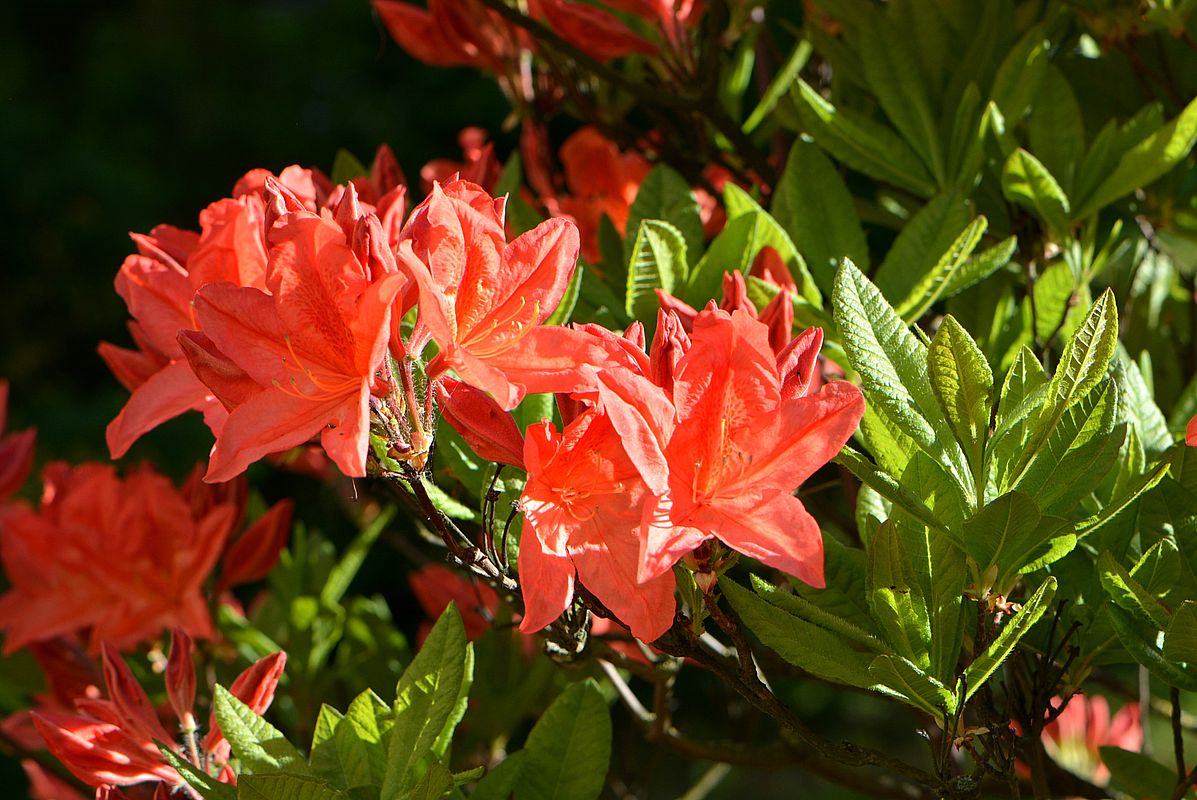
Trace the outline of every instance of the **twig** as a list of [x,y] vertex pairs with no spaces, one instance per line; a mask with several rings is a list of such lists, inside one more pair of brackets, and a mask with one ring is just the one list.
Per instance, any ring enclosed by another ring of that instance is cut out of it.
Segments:
[[1181,715],[1180,696],[1179,689],[1175,687],[1169,688],[1172,712],[1171,719],[1174,754],[1178,778],[1178,782],[1182,783],[1187,780],[1188,772],[1186,766]]
[[730,771],[730,766],[725,763],[714,763],[702,776],[679,800],[704,800],[722,781]]

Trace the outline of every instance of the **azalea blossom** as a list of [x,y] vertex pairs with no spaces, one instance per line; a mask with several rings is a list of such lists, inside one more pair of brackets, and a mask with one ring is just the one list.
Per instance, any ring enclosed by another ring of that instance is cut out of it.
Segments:
[[558,432],[549,421],[528,428],[524,455],[529,476],[520,502],[524,517],[519,563],[520,580],[524,587],[525,615],[520,629],[530,633],[556,621],[573,600],[575,577],[643,641],[653,641],[672,625],[675,612],[674,577],[669,572],[642,582],[637,577],[639,546],[637,531],[648,488],[624,448],[619,435],[607,417],[592,406]]
[[[1042,740],[1048,755],[1061,766],[1099,785],[1105,785],[1110,779],[1110,771],[1102,762],[1100,752],[1101,746],[1113,746],[1139,753],[1143,743],[1143,732],[1139,705],[1134,702],[1125,703],[1112,717],[1107,700],[1099,695],[1088,696],[1077,694],[1072,697],[1058,716],[1044,727]],[[1063,700],[1056,698],[1053,705],[1058,706]]]
[[6,434],[7,420],[8,382],[0,379],[0,502],[18,491],[24,483],[32,469],[36,436],[35,430],[31,429]]
[[[169,480],[145,466],[120,479],[112,465],[88,464],[72,467],[57,461],[44,469],[42,500],[37,510],[22,502],[6,508],[0,521],[0,555],[11,586],[0,598],[0,626],[5,632],[5,653],[29,644],[76,632],[88,634],[94,649],[104,640],[124,649],[175,625],[197,638],[210,638],[214,631],[204,588],[244,510],[234,499],[204,493],[197,480],[180,492]],[[252,542],[289,526],[289,504],[275,509],[241,537]],[[258,576],[278,557],[272,545],[255,557],[248,574]],[[241,568],[227,583],[246,579],[246,566]]]
[[576,227],[565,219],[549,219],[508,244],[503,223],[505,200],[493,198],[476,184],[460,180],[434,187],[431,195],[412,213],[399,242],[398,261],[419,287],[419,322],[441,350],[426,366],[431,381],[451,370],[465,383],[491,394],[503,409],[512,409],[528,392],[570,391],[585,385],[584,364],[604,364],[607,355],[604,342],[582,331],[541,325],[560,303],[575,268],[579,244]]
[[[399,45],[416,59],[433,66],[473,66],[507,78],[514,77],[520,53],[536,51],[533,41],[523,29],[506,21],[502,16],[474,0],[429,0],[426,9],[401,0],[374,0],[374,5],[384,26]],[[633,32],[615,15],[597,6],[568,0],[533,0],[527,4],[530,16],[545,23],[564,39],[593,58],[604,61],[635,53],[654,54],[657,46]]]
[[[209,732],[198,744],[195,739],[197,726],[191,707],[195,696],[195,676],[189,640],[181,630],[174,631],[167,669],[167,688],[185,745],[179,742],[179,736],[164,727],[146,693],[116,649],[105,643],[102,649],[103,672],[107,698],[79,697],[74,713],[43,711],[33,713],[34,723],[52,754],[83,782],[96,787],[125,786],[156,780],[171,789],[185,784],[181,776],[164,759],[155,742],[166,743],[198,769],[226,783],[236,783],[234,772],[227,765],[231,751],[212,715]],[[260,715],[270,706],[287,657],[281,651],[262,658],[242,673],[229,688],[231,693]],[[187,692],[180,694],[177,683],[189,680]]]
[[[263,168],[249,171],[236,182],[231,196],[212,203],[199,215],[200,233],[161,224],[148,234],[130,234],[139,251],[125,259],[114,284],[134,319],[128,324],[136,350],[102,342],[98,351],[118,380],[132,392],[129,401],[107,428],[107,442],[113,458],[122,457],[141,435],[188,410],[201,411],[210,430],[219,434],[228,412],[216,395],[194,373],[177,338],[180,330],[197,330],[200,324],[191,304],[198,289],[221,282],[265,291],[269,228],[278,212],[270,207],[267,188],[276,185],[296,208],[314,212],[340,203],[346,187],[336,187],[319,171],[291,165],[276,176]],[[353,181],[366,210],[382,216],[384,233],[397,234],[405,211],[403,175],[388,146],[379,147],[370,176]]]
[[194,309],[203,331],[185,332],[180,338],[193,369],[231,411],[213,449],[206,480],[217,482],[232,478],[264,455],[288,450],[318,435],[326,452],[346,475],[364,476],[369,426],[369,400],[385,358],[390,327],[390,305],[404,285],[398,274],[383,275],[375,282],[346,239],[346,233],[327,210],[318,215],[298,210],[278,222],[272,232],[265,290],[221,284],[205,286],[196,296]]

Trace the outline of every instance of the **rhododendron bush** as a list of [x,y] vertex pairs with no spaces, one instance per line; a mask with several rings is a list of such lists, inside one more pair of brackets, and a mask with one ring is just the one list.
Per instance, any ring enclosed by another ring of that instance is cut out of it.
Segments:
[[[512,108],[502,131],[469,127],[422,168],[383,143],[368,166],[343,150],[332,167],[229,165],[229,195],[212,198],[191,226],[136,231],[109,302],[125,302],[128,335],[97,350],[128,398],[105,432],[112,463],[67,463],[36,449],[34,430],[4,431],[6,405],[21,408],[21,385],[0,383],[0,529],[3,735],[38,797],[360,800],[794,796],[1180,798],[1197,795],[1197,107],[1197,16],[1189,3],[892,2],[373,0],[376,23],[419,62],[481,71],[495,80]],[[198,412],[212,443],[183,483],[125,455],[144,437],[173,443],[174,418]]]

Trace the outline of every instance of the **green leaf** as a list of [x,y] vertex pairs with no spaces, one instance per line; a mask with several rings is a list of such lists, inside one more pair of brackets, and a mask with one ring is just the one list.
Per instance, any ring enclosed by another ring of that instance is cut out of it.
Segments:
[[1114,518],[1142,495],[1156,486],[1166,475],[1170,467],[1169,461],[1165,460],[1156,464],[1156,466],[1131,484],[1120,494],[1105,504],[1100,512],[1078,523],[1074,530],[1078,539],[1084,537],[1100,528]]
[[835,272],[841,260],[847,257],[864,269],[868,266],[868,247],[847,186],[828,158],[813,144],[797,139],[792,148],[784,170],[773,195],[771,211],[776,220],[787,232],[804,258],[819,289],[824,292],[831,292]]
[[654,289],[661,289],[673,295],[676,287],[683,285],[688,277],[688,268],[686,243],[680,231],[668,222],[647,219],[642,221],[636,233],[628,266],[625,300],[625,311],[634,318],[650,322],[654,321],[659,304]]
[[874,285],[869,282],[850,261],[845,260],[838,273],[833,298],[833,311],[851,366],[860,373],[867,401],[874,404],[923,450],[950,469],[963,489],[972,483],[963,454],[954,438],[932,390],[927,370],[927,350],[914,336]]
[[872,688],[875,682],[869,673],[869,665],[875,653],[859,652],[848,645],[844,638],[783,610],[724,577],[719,583],[720,589],[752,633],[785,660],[820,678],[861,688]]
[[814,52],[809,40],[801,39],[796,44],[785,62],[778,70],[763,93],[760,101],[743,125],[742,130],[746,133],[751,133],[766,119],[776,106],[779,100],[789,92],[795,80]]
[[1147,455],[1155,456],[1165,451],[1173,443],[1167,420],[1152,396],[1152,392],[1138,366],[1123,347],[1119,346],[1113,366],[1113,375],[1119,390],[1120,409],[1125,411],[1136,428]]
[[522,779],[515,787],[515,800],[595,800],[603,790],[611,753],[612,731],[609,714],[602,692],[592,678],[572,685],[556,699],[532,729],[526,743]]
[[1185,600],[1173,615],[1165,637],[1162,652],[1164,657],[1171,661],[1185,662],[1197,667],[1197,603]]
[[1044,78],[1031,110],[1028,131],[1031,148],[1048,171],[1057,178],[1066,196],[1072,187],[1079,156],[1085,151],[1084,125],[1080,107],[1068,81],[1056,66],[1047,66]]
[[387,770],[387,743],[386,736],[394,725],[394,716],[390,707],[370,690],[366,690],[352,702],[333,736],[333,740],[345,779],[346,788],[350,789],[361,786],[381,786]]
[[498,197],[518,193],[523,181],[522,157],[517,149],[512,152],[502,169],[493,189],[493,196]]
[[1059,366],[1048,387],[1047,396],[1034,423],[1030,443],[1021,462],[1023,470],[1031,462],[1069,407],[1083,399],[1104,377],[1114,354],[1118,335],[1118,322],[1116,306],[1112,291],[1108,289],[1095,302],[1086,318],[1064,347]]
[[917,212],[903,227],[874,276],[875,283],[885,297],[896,303],[909,296],[916,285],[938,262],[943,254],[949,251],[960,234],[970,223],[967,205],[962,196],[952,193],[938,196]]
[[320,781],[291,774],[282,775],[239,775],[237,788],[239,800],[344,800],[347,796],[333,787]]
[[1067,232],[1069,216],[1069,201],[1056,179],[1039,160],[1020,147],[1012,153],[1005,163],[1002,175],[1002,190],[1005,197],[1023,207],[1047,225],[1054,237],[1061,237]]
[[773,605],[791,614],[851,641],[860,646],[878,653],[889,652],[891,648],[872,633],[849,620],[815,604],[809,600],[798,595],[785,592],[753,573],[750,580],[753,590],[761,597]]
[[576,307],[581,291],[581,287],[584,277],[585,269],[583,265],[579,263],[574,270],[561,301],[551,315],[545,319],[544,324],[549,326],[556,325],[563,325],[569,322]]
[[936,116],[932,109],[926,81],[921,77],[916,57],[910,48],[914,43],[894,34],[886,20],[878,12],[866,16],[860,32],[859,52],[864,73],[869,88],[876,96],[887,117],[903,137],[919,155],[937,184],[942,186],[947,182]]
[[914,569],[915,559],[924,555],[909,552],[905,535],[891,518],[881,525],[867,548],[867,569],[866,573],[867,597],[873,618],[898,654],[922,669],[930,668],[930,643],[932,634],[927,602],[920,580]]
[[800,78],[790,92],[804,127],[821,147],[843,163],[874,178],[905,189],[921,197],[929,197],[935,193],[936,186],[916,152],[888,127],[875,122],[862,114],[834,106]]
[[1164,538],[1152,545],[1131,570],[1130,575],[1152,595],[1156,597],[1164,597],[1174,588],[1181,575],[1181,564],[1179,552],[1175,543],[1170,538]]
[[977,656],[965,670],[962,679],[967,689],[963,700],[967,702],[993,674],[1014,649],[1020,639],[1029,631],[1045,612],[1053,599],[1056,591],[1057,583],[1055,577],[1049,577],[1023,605],[1021,609],[1008,619],[1001,631],[983,652]]
[[1110,382],[1094,390],[1081,401],[1068,409],[1052,431],[1042,448],[1037,451],[1017,482],[1011,486],[1035,498],[1045,511],[1058,505],[1061,513],[1068,513],[1080,499],[1095,489],[1114,462],[1125,435],[1125,425],[1114,426],[1118,403],[1116,386]]
[[310,764],[316,776],[338,786],[345,787],[347,783],[344,769],[335,742],[336,731],[344,717],[337,709],[323,703],[316,721],[310,753]]
[[189,786],[196,790],[205,800],[235,800],[238,796],[236,787],[221,782],[197,768],[188,761],[182,758],[169,746],[162,742],[154,741],[164,760],[182,776]]
[[1027,31],[1014,46],[1010,48],[995,77],[991,94],[991,99],[1011,127],[1016,127],[1025,115],[1037,93],[1046,73],[1049,62],[1049,43],[1045,39],[1043,25],[1036,25]]
[[1189,692],[1197,692],[1197,669],[1167,659],[1155,645],[1160,630],[1144,624],[1136,616],[1115,605],[1105,607],[1108,615],[1120,643],[1134,659],[1167,684]]
[[980,476],[984,443],[988,435],[990,418],[994,402],[994,378],[989,364],[971,336],[951,315],[945,317],[928,350],[928,373],[935,396],[974,470],[974,475]]
[[495,767],[489,770],[469,795],[470,800],[508,800],[523,777],[524,764],[526,757],[526,751],[521,750],[509,755]]
[[1188,154],[1197,140],[1197,99],[1193,99],[1171,122],[1137,143],[1119,159],[1116,166],[1089,196],[1083,198],[1073,218],[1079,222],[1137,188],[1148,185],[1168,172]]
[[901,486],[893,477],[870,462],[860,453],[849,446],[845,446],[833,461],[847,469],[863,483],[919,521],[931,527],[943,529],[945,525],[916,496]]
[[982,162],[984,138],[989,126],[989,111],[981,109],[981,95],[976,83],[969,83],[956,107],[949,144],[948,167],[948,176],[953,186],[962,192],[969,193],[972,189]]
[[353,179],[358,178],[369,177],[371,171],[364,165],[348,150],[341,147],[335,154],[331,174],[331,182],[335,185],[347,184]]
[[1071,267],[1062,260],[1048,266],[1035,280],[1033,290],[1035,325],[1035,335],[1038,340],[1046,345],[1050,343],[1057,333],[1063,333],[1071,320],[1066,319],[1082,312],[1082,307],[1076,303],[1078,292],[1077,279]]
[[466,700],[473,673],[473,649],[467,639],[461,619],[455,607],[450,606],[440,617],[419,651],[399,680],[394,707],[396,719],[390,738],[386,771],[382,787],[382,800],[397,798],[416,784],[419,764],[434,754],[464,714]]
[[869,668],[869,672],[879,684],[888,688],[899,695],[909,703],[938,719],[955,713],[957,702],[953,693],[939,681],[924,672],[908,660],[899,656],[882,655],[873,660]]
[[918,281],[912,288],[906,298],[896,306],[897,313],[907,322],[913,324],[937,301],[954,273],[963,267],[979,242],[989,223],[983,215],[970,222],[937,261]]
[[1034,414],[1040,409],[1047,392],[1048,380],[1042,366],[1032,352],[1025,345],[1019,351],[1004,381],[995,418],[995,429],[986,452],[986,459],[992,465],[989,469],[999,487],[1006,487],[1005,477],[1014,467],[1014,459],[1022,456]]
[[[643,220],[650,219],[663,221],[672,225],[681,235],[685,243],[689,264],[693,264],[703,250],[703,228],[699,207],[689,184],[680,174],[665,164],[659,164],[645,177],[629,210],[625,230],[629,232],[638,231]],[[630,238],[624,242],[624,263],[631,263],[635,241]]]
[[432,764],[416,784],[409,790],[402,795],[403,800],[439,800],[449,794],[455,786],[454,776],[447,767],[438,762]]
[[1159,800],[1169,800],[1173,795],[1176,784],[1176,775],[1172,770],[1148,756],[1114,746],[1099,746],[1100,760],[1109,768],[1112,784],[1132,797]]
[[297,749],[280,732],[222,686],[216,685],[214,689],[214,709],[218,723],[233,752],[246,768],[257,774],[286,773],[294,775],[309,775],[310,771],[306,761]]
[[953,296],[979,283],[1010,262],[1017,249],[1017,237],[1011,236],[1001,242],[970,257],[946,276],[942,287],[939,292],[939,298],[945,299]]
[[321,591],[321,602],[329,606],[336,605],[345,594],[373,545],[382,532],[394,517],[397,509],[393,506],[389,506],[379,513],[361,533],[353,540],[329,574]]
[[760,250],[767,246],[774,248],[789,268],[799,286],[800,293],[815,306],[822,306],[822,298],[805,264],[790,238],[783,228],[742,190],[729,183],[725,193],[743,202],[752,202],[752,209],[733,218],[729,221],[691,272],[684,298],[698,308],[721,294],[724,272],[738,271],[747,274]]
[[1040,509],[1032,498],[1020,492],[1015,491],[1003,494],[985,506],[964,523],[964,547],[983,573],[994,564],[1001,568],[1000,573],[1016,570],[1022,565],[1014,563],[1014,555],[1034,548],[1027,543],[1035,540],[1042,518]]
[[1167,609],[1144,587],[1122,567],[1107,550],[1101,556],[1097,565],[1102,587],[1117,606],[1130,613],[1138,624],[1156,629],[1165,629],[1169,627],[1170,615]]

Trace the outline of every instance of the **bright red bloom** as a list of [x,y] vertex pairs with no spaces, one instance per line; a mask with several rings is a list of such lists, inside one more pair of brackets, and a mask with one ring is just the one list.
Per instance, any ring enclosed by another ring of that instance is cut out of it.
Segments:
[[[723,299],[718,308],[730,312],[742,310],[747,312],[767,326],[770,345],[775,353],[780,353],[791,341],[794,316],[792,300],[793,296],[785,286],[759,313],[748,296],[746,280],[740,272],[723,273]],[[699,313],[690,305],[660,289],[655,289],[661,308],[676,315],[685,331],[691,332]],[[775,252],[772,248],[766,247],[760,253]],[[714,308],[713,300],[707,308]],[[783,262],[781,268],[786,269]]]
[[68,783],[47,770],[35,761],[31,759],[23,759],[20,764],[29,782],[29,796],[31,800],[88,800],[88,798]]
[[1188,422],[1186,433],[1186,444],[1189,446],[1197,446],[1197,414]]
[[426,367],[431,380],[453,369],[463,382],[490,393],[504,410],[513,408],[527,392],[570,391],[585,384],[585,365],[605,363],[606,349],[601,341],[583,331],[540,326],[561,301],[575,267],[578,249],[577,229],[567,220],[550,219],[507,244],[503,223],[504,200],[493,198],[477,185],[461,180],[433,188],[431,196],[415,209],[400,239],[398,260],[419,285],[419,322],[441,349]]
[[631,31],[618,17],[599,7],[569,0],[529,0],[529,9],[533,16],[543,19],[555,32],[587,54],[600,61],[606,61],[632,54],[655,55],[658,49],[656,45]]
[[[1090,697],[1079,694],[1072,697],[1056,719],[1043,728],[1043,742],[1048,753],[1059,765],[1080,776],[1103,786],[1111,779],[1109,769],[1102,763],[1100,751],[1101,746],[1114,746],[1134,752],[1140,752],[1144,735],[1138,703],[1126,703],[1111,717],[1108,703],[1104,697],[1097,695]],[[1055,705],[1063,701],[1056,697]]]
[[[804,346],[785,352],[786,375],[780,372],[764,326],[745,311],[705,310],[695,320],[691,347],[673,368],[673,400],[677,418],[663,455],[668,467],[668,491],[658,493],[646,507],[638,576],[645,581],[667,572],[675,562],[706,540],[715,537],[734,549],[819,587],[823,585],[822,544],[819,528],[792,491],[838,452],[859,423],[865,407],[860,390],[847,382],[833,382],[812,395],[804,394],[814,363],[810,337],[800,338]],[[660,462],[642,454],[636,463],[649,481],[654,483]]]
[[0,379],[0,501],[17,492],[25,482],[32,468],[36,433],[33,428],[5,435],[7,419],[8,382]]
[[[410,574],[409,583],[420,606],[429,619],[437,619],[450,603],[454,603],[462,618],[467,637],[472,641],[479,639],[489,630],[500,601],[494,589],[476,578],[468,577],[442,564],[429,564]],[[426,622],[421,625],[419,638],[421,643],[432,627]]]
[[459,162],[447,158],[435,159],[425,164],[420,173],[422,189],[426,195],[431,192],[434,184],[439,183],[443,184],[459,179],[480,185],[488,190],[492,190],[501,173],[501,165],[494,154],[494,144],[488,141],[487,131],[477,127],[467,127],[458,134],[458,142],[463,154],[463,161]]
[[403,286],[403,277],[387,274],[375,282],[346,240],[346,234],[327,212],[319,216],[299,211],[280,220],[273,229],[266,283],[270,294],[257,289],[218,284],[205,287],[196,295],[195,309],[204,334],[187,333],[180,337],[194,369],[230,409],[229,419],[218,434],[205,480],[217,482],[232,478],[261,456],[294,448],[319,434],[325,451],[347,476],[364,476],[369,430],[369,399],[385,357],[390,324],[390,304]]
[[[199,328],[191,303],[197,290],[210,284],[225,283],[266,291],[268,232],[278,212],[268,204],[267,185],[285,194],[293,207],[313,212],[329,204],[338,205],[346,189],[333,186],[319,171],[290,166],[276,176],[264,169],[251,170],[236,182],[231,197],[214,202],[199,215],[200,234],[160,225],[148,235],[131,234],[139,252],[126,258],[114,283],[134,319],[128,325],[137,350],[101,343],[98,351],[119,381],[133,392],[127,404],[107,428],[107,441],[114,459],[123,456],[140,435],[187,410],[199,410],[214,433],[219,433],[227,416],[226,408],[194,374],[177,339],[178,331]],[[396,236],[405,211],[403,176],[390,150],[384,144],[376,156],[371,177],[355,180],[365,211],[377,211],[382,218],[384,232]]]
[[521,501],[524,517],[519,563],[520,580],[524,587],[525,615],[520,630],[531,633],[553,622],[572,603],[575,576],[639,638],[647,642],[658,638],[671,626],[675,613],[674,578],[669,572],[642,582],[637,577],[639,546],[637,532],[648,487],[625,450],[623,441],[607,416],[590,407],[559,432],[547,421],[528,428],[525,451],[528,478]]
[[514,62],[520,51],[529,47],[529,39],[523,31],[505,22],[499,15],[473,0],[429,0],[426,10],[410,3],[396,0],[374,0],[374,5],[389,33],[401,47],[416,59],[434,66],[471,66],[502,74],[505,65]]
[[468,385],[447,377],[443,377],[435,383],[440,410],[445,419],[462,437],[478,456],[491,461],[523,468],[524,439],[510,413],[506,412],[488,395]]
[[593,265],[600,260],[598,233],[601,217],[605,214],[621,236],[627,234],[626,228],[629,211],[642,182],[651,169],[651,164],[636,151],[621,152],[615,143],[605,137],[595,127],[587,126],[570,136],[563,144],[559,152],[569,193],[555,199],[545,198],[551,211],[568,215],[576,221],[580,232],[584,257]]
[[[176,625],[197,639],[214,635],[204,585],[243,511],[234,497],[210,494],[197,480],[181,491],[149,468],[141,468],[121,480],[110,465],[86,464],[73,468],[54,462],[44,472],[45,490],[38,510],[21,503],[6,509],[0,529],[0,556],[12,587],[0,599],[0,625],[6,632],[5,651],[75,632],[89,632],[93,648],[104,639],[119,647],[131,646]],[[264,517],[277,520],[282,511],[275,509]]]
[[[148,697],[116,650],[105,643],[102,650],[104,679],[109,698],[80,697],[76,701],[77,712],[73,714],[49,711],[34,712],[34,723],[50,751],[76,776],[91,786],[126,785],[158,780],[172,787],[184,783],[178,773],[164,761],[155,741],[172,744],[177,738],[164,727]],[[244,672],[229,689],[232,693],[260,714],[270,705],[286,655],[280,652],[261,659]],[[204,738],[201,752],[189,754],[176,746],[176,751],[199,768],[226,782],[235,782],[231,772],[225,768],[229,755],[228,747],[213,718],[211,732]],[[194,717],[189,706],[179,717],[181,729],[194,731]]]

